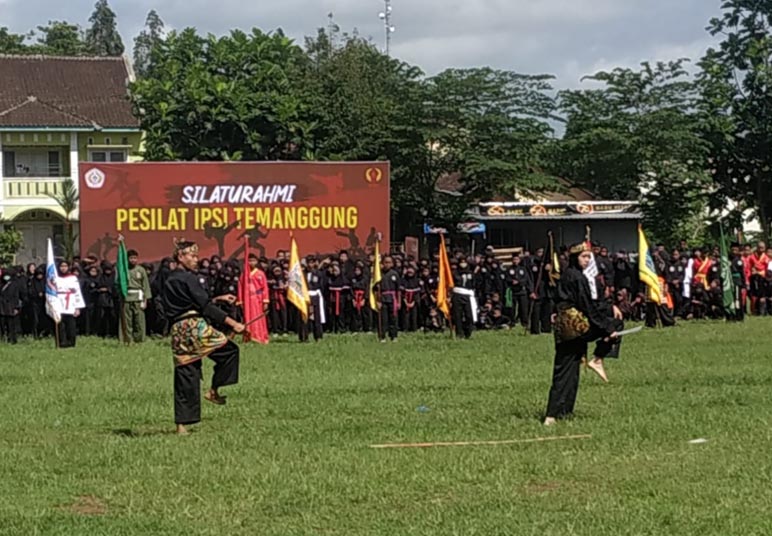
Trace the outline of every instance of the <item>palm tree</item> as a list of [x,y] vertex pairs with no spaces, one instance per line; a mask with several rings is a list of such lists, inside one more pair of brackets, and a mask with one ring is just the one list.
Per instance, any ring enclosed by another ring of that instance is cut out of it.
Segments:
[[61,184],[61,190],[55,194],[48,194],[59,206],[65,214],[65,233],[64,240],[65,256],[68,261],[72,261],[74,255],[75,243],[76,237],[73,232],[73,228],[72,213],[78,208],[79,198],[79,193],[73,180],[68,177],[63,180]]

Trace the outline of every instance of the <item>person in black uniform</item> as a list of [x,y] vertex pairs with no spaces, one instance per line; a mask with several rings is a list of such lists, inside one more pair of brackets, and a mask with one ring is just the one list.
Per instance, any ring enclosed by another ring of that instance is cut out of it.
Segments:
[[417,331],[422,323],[420,319],[421,313],[421,297],[423,292],[423,288],[414,266],[408,266],[405,271],[405,275],[402,280],[400,288],[403,305],[403,321],[402,326],[404,331],[409,332],[413,332]]
[[385,341],[386,333],[393,342],[397,340],[400,303],[400,297],[399,293],[401,280],[399,273],[394,268],[394,263],[393,259],[389,254],[383,257],[382,268],[381,281],[379,285],[381,322],[382,332],[379,334],[381,341]]
[[22,285],[26,286],[26,279],[21,280],[16,277],[16,270],[9,268],[3,272],[0,281],[0,336],[7,342],[11,344],[17,344],[18,340],[18,318],[20,314],[23,294],[22,291]]
[[174,361],[174,409],[177,434],[188,435],[187,426],[200,422],[200,383],[202,379],[202,358],[209,357],[215,364],[211,387],[205,395],[205,399],[217,405],[225,404],[225,398],[219,394],[219,388],[238,383],[239,374],[239,347],[221,332],[213,328],[210,323],[227,326],[236,333],[244,333],[245,326],[225,314],[215,303],[220,302],[234,305],[237,297],[231,294],[211,299],[198,280],[198,246],[192,242],[177,242],[174,257],[179,267],[170,274],[165,283],[163,291],[164,308],[171,327],[171,345]]
[[342,272],[341,266],[337,262],[333,262],[329,268],[328,286],[329,298],[329,311],[330,313],[329,326],[333,333],[346,333],[350,324],[350,309],[349,305],[351,301],[351,286],[349,280]]
[[371,327],[371,310],[368,302],[369,280],[362,264],[358,263],[354,267],[351,281],[352,293],[352,316],[351,331],[357,333],[370,331]]
[[81,287],[86,306],[85,310],[81,314],[84,318],[84,330],[83,335],[90,336],[97,334],[98,316],[97,304],[99,299],[99,289],[100,285],[99,278],[99,270],[97,264],[90,264],[86,270],[86,274]]
[[[561,275],[557,290],[557,309],[555,329],[555,339],[556,347],[552,381],[544,424],[548,426],[555,424],[556,420],[571,415],[574,409],[578,389],[581,360],[587,355],[589,342],[598,341],[594,356],[599,357],[619,357],[619,342],[617,332],[620,322],[598,306],[599,302],[593,296],[598,294],[597,280],[589,281],[583,273],[591,258],[591,252],[583,242],[570,247],[569,266]],[[596,289],[594,293],[590,287],[594,285]]]
[[461,258],[457,266],[452,271],[454,286],[451,300],[452,316],[457,336],[462,336],[467,339],[471,337],[474,325],[477,323],[477,302],[475,294],[475,279],[474,274],[466,258]]
[[685,305],[683,293],[684,289],[684,283],[686,270],[683,264],[680,251],[676,249],[672,253],[670,260],[666,268],[666,273],[665,277],[674,306],[673,317],[685,317]]
[[534,292],[534,286],[529,272],[523,264],[520,254],[514,254],[512,260],[512,264],[507,272],[507,277],[508,293],[510,294],[508,302],[511,300],[511,310],[508,311],[512,324],[516,323],[518,319],[523,327],[528,327],[530,303],[529,296]]
[[305,324],[300,318],[298,322],[298,334],[301,342],[307,342],[309,339],[309,327],[313,332],[314,338],[317,342],[323,338],[323,325],[326,319],[325,312],[324,293],[326,284],[324,272],[320,270],[318,260],[313,256],[306,257],[306,273],[307,285],[311,301],[308,320]]

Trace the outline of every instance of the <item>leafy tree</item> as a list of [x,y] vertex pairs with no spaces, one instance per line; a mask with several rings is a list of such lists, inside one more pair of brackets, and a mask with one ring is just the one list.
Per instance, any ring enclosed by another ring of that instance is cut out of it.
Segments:
[[147,76],[151,68],[152,60],[152,51],[163,41],[164,35],[164,24],[162,20],[155,10],[151,10],[147,16],[144,29],[140,33],[135,39],[133,58],[134,62],[134,69],[137,76],[143,78]]
[[48,26],[38,26],[37,28],[39,33],[37,46],[30,47],[29,53],[41,53],[66,56],[76,56],[84,54],[86,50],[86,46],[83,40],[82,32],[79,26],[70,24],[64,21],[49,21]]
[[74,232],[74,228],[72,215],[78,207],[79,199],[79,193],[73,180],[69,177],[62,180],[62,188],[60,192],[56,194],[49,194],[52,199],[56,202],[65,214],[65,227],[64,240],[65,258],[71,262],[74,253],[77,236]]
[[0,53],[13,54],[23,53],[25,50],[25,44],[26,36],[24,35],[10,33],[7,27],[0,27]]
[[739,223],[743,211],[750,210],[758,217],[765,235],[770,236],[772,217],[772,109],[772,3],[758,0],[724,0],[721,16],[711,20],[707,30],[714,36],[721,35],[723,40],[718,47],[709,49],[700,64],[702,71],[700,77],[703,98],[701,104],[706,126],[706,138],[711,144],[712,162],[711,166],[716,188],[711,202],[716,209],[734,205],[736,209],[730,216],[735,224]]
[[109,6],[107,0],[98,0],[95,5],[95,9],[89,20],[91,26],[86,32],[85,40],[88,51],[97,56],[119,56],[123,54],[124,50],[124,46],[116,25],[116,15]]
[[0,234],[0,266],[7,266],[13,263],[16,255],[23,245],[23,241],[22,234],[12,226],[6,224]]
[[255,29],[249,34],[236,30],[226,37],[201,37],[191,28],[178,33],[172,31],[152,52],[152,76],[138,81],[131,88],[134,107],[146,136],[146,158],[150,160],[251,160],[300,159],[310,128],[299,84],[295,83],[305,58],[303,51],[280,31],[269,35]]
[[695,238],[704,232],[710,181],[707,173],[709,148],[702,138],[702,120],[696,109],[699,97],[696,85],[684,68],[685,59],[664,63],[643,63],[640,70],[618,68],[608,72],[601,72],[586,78],[602,85],[599,89],[563,91],[560,95],[560,102],[567,119],[565,137],[553,148],[552,171],[605,197],[616,199],[641,200],[644,213],[644,224],[655,240],[673,243],[682,238]]

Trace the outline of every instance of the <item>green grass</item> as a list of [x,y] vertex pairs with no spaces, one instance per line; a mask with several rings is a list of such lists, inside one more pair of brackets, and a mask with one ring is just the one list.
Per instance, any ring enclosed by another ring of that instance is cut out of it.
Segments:
[[[268,348],[248,346],[242,354],[241,384],[227,390],[228,406],[203,405],[203,423],[187,439],[173,436],[171,356],[166,342],[151,342],[128,350],[115,343],[81,339],[75,351],[54,351],[48,341],[0,348],[0,535],[292,535],[299,534],[372,535],[772,535],[772,454],[771,450],[772,366],[768,320],[752,320],[745,324],[693,323],[665,331],[646,331],[625,340],[622,359],[609,364],[610,386],[583,372],[575,419],[546,431],[540,424],[550,382],[553,345],[550,336],[526,337],[520,333],[478,333],[469,343],[436,336],[402,337],[398,344],[380,345],[370,337],[331,337],[316,345],[300,345],[293,340],[272,343]],[[498,446],[392,450],[369,450],[370,443],[511,439],[591,433],[592,439]],[[706,445],[688,444],[694,438],[707,438]],[[205,364],[205,381],[211,377],[211,363]]]

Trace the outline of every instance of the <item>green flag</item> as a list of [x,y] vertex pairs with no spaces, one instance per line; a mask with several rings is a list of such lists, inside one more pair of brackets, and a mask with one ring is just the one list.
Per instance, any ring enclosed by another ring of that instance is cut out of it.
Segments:
[[721,258],[720,259],[723,294],[723,304],[727,314],[736,314],[734,290],[734,284],[728,252],[729,251],[725,235],[724,236],[723,225],[720,225],[721,242],[720,247]]
[[128,292],[129,268],[127,252],[124,241],[121,239],[119,243],[116,272],[116,282],[123,298],[126,299]]

